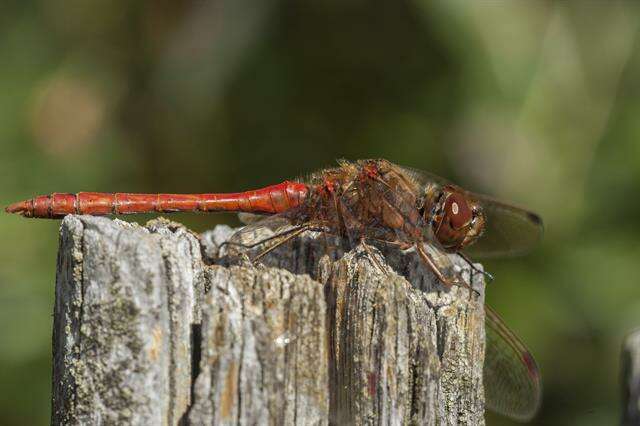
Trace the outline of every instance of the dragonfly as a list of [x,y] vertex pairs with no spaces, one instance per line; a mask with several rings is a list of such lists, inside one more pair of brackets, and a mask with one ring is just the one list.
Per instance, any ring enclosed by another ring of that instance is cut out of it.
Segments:
[[[61,193],[39,196],[9,205],[5,211],[31,218],[60,218],[69,214],[112,215],[139,213],[202,212],[230,212],[266,216],[240,229],[231,239],[229,243],[247,247],[264,246],[259,257],[306,232],[320,232],[339,237],[351,244],[389,244],[404,250],[414,249],[425,264],[445,286],[459,285],[469,287],[449,256],[450,252],[458,254],[477,270],[469,258],[519,255],[531,250],[543,235],[542,218],[527,210],[462,188],[437,175],[397,165],[383,159],[353,161],[339,160],[337,166],[319,171],[304,179],[289,180],[259,189],[233,193],[177,194],[147,194],[82,192],[74,194]],[[490,307],[486,305],[485,318],[487,340],[484,370],[485,397],[487,408],[517,420],[526,421],[534,417],[540,405],[542,389],[540,371],[531,353],[518,337]],[[254,241],[245,237],[267,228],[270,236]]]

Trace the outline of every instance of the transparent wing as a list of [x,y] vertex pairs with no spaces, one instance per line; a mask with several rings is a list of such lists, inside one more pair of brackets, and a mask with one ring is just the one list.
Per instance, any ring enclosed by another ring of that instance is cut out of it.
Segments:
[[276,215],[264,216],[252,215],[253,221],[247,225],[241,228],[232,235],[228,242],[228,253],[233,255],[242,253],[254,255],[266,250],[275,245],[281,243],[285,239],[301,229],[303,227],[293,224],[286,214],[278,214]]
[[479,201],[486,216],[486,225],[484,234],[472,245],[464,251],[474,257],[500,257],[521,255],[531,250],[541,240],[543,233],[543,224],[541,218],[536,214],[521,208],[498,201],[486,196],[469,193],[473,197]]
[[264,215],[252,213],[241,212],[237,214],[238,219],[244,224],[247,225],[254,223],[258,221],[266,218],[266,216]]
[[457,187],[471,199],[477,201],[481,206],[486,216],[486,225],[484,234],[471,246],[464,252],[475,258],[515,256],[523,254],[532,249],[541,239],[543,232],[543,224],[541,219],[538,215],[527,210],[495,199],[491,197],[462,189],[439,176],[415,169],[396,166],[423,188],[429,185],[451,185]]
[[516,335],[508,328],[497,314],[489,306],[485,306],[486,322],[486,338],[487,342],[485,355],[484,376],[485,397],[487,408],[500,414],[522,421],[527,421],[535,415],[539,407],[541,398],[541,382],[539,370],[533,357]]
[[438,175],[418,169],[413,168],[404,166],[394,165],[397,169],[402,171],[405,175],[410,177],[419,186],[423,187],[429,184],[437,184],[441,186],[448,185],[452,185],[452,183],[446,179]]

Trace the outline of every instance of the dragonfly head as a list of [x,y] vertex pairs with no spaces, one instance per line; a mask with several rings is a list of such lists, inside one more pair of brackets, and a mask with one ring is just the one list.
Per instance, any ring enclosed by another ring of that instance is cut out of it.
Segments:
[[483,233],[486,221],[485,216],[479,204],[470,198],[460,189],[451,185],[447,185],[438,190],[432,189],[431,194],[427,192],[425,206],[429,205],[431,209],[424,209],[424,219],[430,226],[431,235],[446,249],[452,251],[459,251],[475,242]]

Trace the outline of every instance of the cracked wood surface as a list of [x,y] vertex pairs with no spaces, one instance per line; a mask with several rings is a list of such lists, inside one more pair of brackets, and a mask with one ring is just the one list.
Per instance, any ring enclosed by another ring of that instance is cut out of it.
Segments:
[[[69,216],[62,221],[57,273],[53,347],[54,355],[52,423],[57,424],[445,424],[484,424],[482,373],[484,350],[483,280],[478,273],[471,278],[477,294],[461,287],[443,288],[413,252],[403,253],[392,248],[372,249],[380,264],[391,270],[382,273],[362,247],[325,257],[326,248],[312,237],[301,238],[270,253],[259,266],[231,261],[219,247],[232,234],[232,229],[222,225],[198,237],[177,223],[159,219],[142,226],[99,217]],[[469,278],[469,268],[463,261],[457,263]]]

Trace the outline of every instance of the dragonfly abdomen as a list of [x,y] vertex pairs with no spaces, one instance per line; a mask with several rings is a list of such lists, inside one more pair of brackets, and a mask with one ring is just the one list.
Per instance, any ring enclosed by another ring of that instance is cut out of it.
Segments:
[[39,196],[10,205],[6,208],[7,212],[20,214],[26,217],[39,218],[59,218],[69,214],[107,215],[114,214],[185,212],[215,212],[226,211],[271,214],[279,213],[300,205],[308,195],[308,185],[286,181],[281,183],[256,190],[236,193],[184,194],[149,194],[82,192],[75,194],[61,193]]

